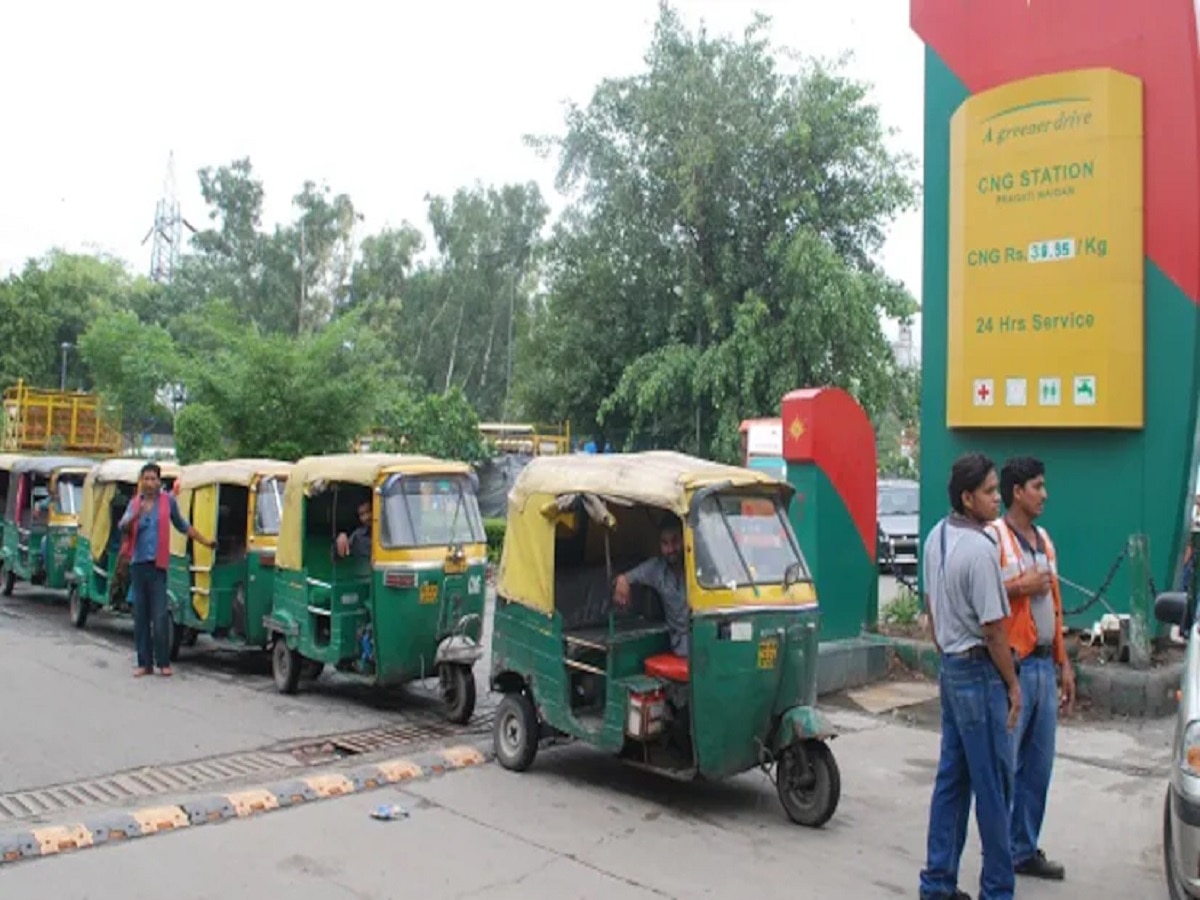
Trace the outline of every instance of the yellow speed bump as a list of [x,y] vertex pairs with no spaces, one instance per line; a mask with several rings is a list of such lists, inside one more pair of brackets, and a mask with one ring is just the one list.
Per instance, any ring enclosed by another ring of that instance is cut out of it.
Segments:
[[279,802],[275,795],[269,791],[261,789],[253,789],[234,793],[227,795],[227,799],[233,807],[237,817],[244,818],[258,813],[278,809]]
[[130,814],[141,830],[143,835],[153,834],[162,831],[166,831],[188,827],[191,823],[183,810],[177,806],[162,806],[160,807],[150,807],[132,811]]
[[51,826],[33,829],[32,834],[40,849],[41,856],[50,855],[63,851],[93,846],[93,840],[90,830],[81,824],[61,826]]
[[308,786],[321,798],[335,797],[349,794],[354,792],[354,785],[347,777],[335,773],[330,773],[306,777],[301,780]]

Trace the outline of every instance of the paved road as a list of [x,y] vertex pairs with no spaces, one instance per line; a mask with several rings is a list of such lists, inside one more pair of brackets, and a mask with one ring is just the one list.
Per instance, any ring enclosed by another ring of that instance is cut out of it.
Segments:
[[[142,766],[186,761],[219,754],[269,748],[283,741],[422,720],[438,721],[440,706],[432,695],[414,690],[381,694],[353,685],[331,672],[288,698],[275,691],[266,654],[230,654],[204,643],[184,652],[172,678],[133,678],[132,634],[129,620],[94,614],[83,632],[70,626],[62,595],[19,587],[13,597],[0,599],[0,793],[92,777]],[[483,680],[487,665],[479,665],[475,674]]]
[[[159,900],[165,890],[179,900],[256,896],[319,900],[330,898],[562,898],[740,898],[851,897],[861,900],[915,897],[938,737],[930,730],[845,711],[833,713],[846,733],[834,743],[843,776],[843,802],[833,822],[823,831],[802,830],[784,820],[770,784],[757,772],[720,785],[683,785],[635,771],[576,746],[544,751],[530,772],[518,776],[494,767],[463,771],[429,782],[310,805],[253,819],[200,828],[0,869],[0,896],[19,900],[61,895],[100,900]],[[1068,885],[1021,882],[1019,895],[1027,900],[1063,900],[1068,897],[1165,899],[1159,864],[1163,778],[1122,772],[1131,754],[1166,765],[1157,728],[1142,736],[1101,729],[1073,729],[1076,750],[1085,748],[1092,761],[1060,758],[1044,845],[1068,866]],[[964,861],[962,886],[976,894],[980,859],[973,827]],[[408,820],[380,823],[369,818],[368,811],[381,802],[398,802],[411,813]]]

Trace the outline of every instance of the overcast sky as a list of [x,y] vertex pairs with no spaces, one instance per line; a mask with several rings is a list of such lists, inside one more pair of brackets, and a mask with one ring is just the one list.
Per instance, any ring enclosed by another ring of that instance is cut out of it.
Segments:
[[[436,2],[290,4],[250,0],[179,4],[145,0],[70,0],[51,4],[6,3],[0,22],[6,45],[0,61],[4,121],[0,143],[0,275],[55,246],[74,251],[103,251],[125,258],[136,270],[148,270],[150,246],[141,243],[151,224],[172,150],[184,216],[201,228],[206,218],[195,170],[248,155],[265,186],[267,225],[290,217],[290,201],[305,179],[328,182],[335,192],[347,192],[364,215],[363,234],[406,220],[425,228],[423,196],[469,184],[537,180],[555,212],[562,206],[553,188],[554,161],[542,161],[522,143],[523,134],[560,132],[565,100],[585,102],[600,79],[639,71],[657,13],[657,0],[442,0]],[[923,72],[921,43],[908,27],[908,3],[903,0],[675,0],[689,27],[703,20],[711,32],[740,34],[756,10],[772,16],[774,42],[811,55],[854,53],[849,72],[872,83],[886,124],[898,130],[893,146],[921,158]],[[882,263],[920,298],[920,214],[915,211],[894,224]]]

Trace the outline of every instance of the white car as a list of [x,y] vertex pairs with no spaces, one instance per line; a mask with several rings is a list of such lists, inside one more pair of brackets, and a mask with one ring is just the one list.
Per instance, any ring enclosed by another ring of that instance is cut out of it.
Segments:
[[1194,611],[1190,609],[1187,592],[1172,592],[1158,595],[1155,605],[1155,617],[1164,624],[1177,625],[1188,638],[1174,740],[1174,751],[1164,813],[1164,832],[1163,836],[1165,875],[1172,900],[1200,899],[1200,630],[1196,626]]

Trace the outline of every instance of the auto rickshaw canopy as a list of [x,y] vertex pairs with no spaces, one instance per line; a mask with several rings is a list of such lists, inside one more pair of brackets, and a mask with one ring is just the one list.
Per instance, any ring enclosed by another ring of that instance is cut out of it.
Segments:
[[590,518],[611,525],[614,520],[605,505],[654,507],[686,518],[695,492],[708,487],[745,488],[761,487],[789,500],[795,489],[763,472],[717,463],[668,450],[624,454],[581,454],[535,458],[520,472],[510,493],[504,547],[497,585],[498,592],[507,599],[551,615],[554,609],[554,567],[556,531],[561,512],[580,497]]
[[303,507],[305,499],[317,493],[330,483],[343,483],[372,488],[385,476],[396,474],[424,475],[429,474],[472,475],[472,468],[464,463],[441,460],[429,456],[379,453],[357,454],[348,453],[306,457],[298,461],[291,467],[284,495],[283,511],[277,548],[276,563],[278,567],[295,571],[303,569]]
[[191,490],[215,484],[224,484],[244,487],[248,487],[259,477],[272,477],[287,476],[293,468],[293,464],[279,460],[263,458],[245,458],[238,459],[204,462],[182,467],[179,481],[183,490]]
[[[93,559],[99,562],[107,551],[104,540],[109,534],[112,526],[111,511],[112,502],[120,485],[137,485],[140,479],[141,470],[150,460],[139,458],[111,458],[100,462],[89,471],[84,481],[83,496],[79,517],[79,534],[88,540]],[[181,470],[177,463],[153,460],[159,467],[163,479],[178,478]],[[95,536],[100,536],[101,540],[96,541]]]
[[11,472],[16,463],[20,460],[27,457],[20,454],[8,453],[0,453],[0,471],[7,471]]
[[[28,474],[48,478],[60,472],[87,473],[96,465],[96,461],[89,458],[65,456],[22,456],[13,463],[11,471],[12,476]],[[18,504],[24,505],[28,498],[23,495],[23,491],[10,489],[6,506],[5,521],[15,521]]]

